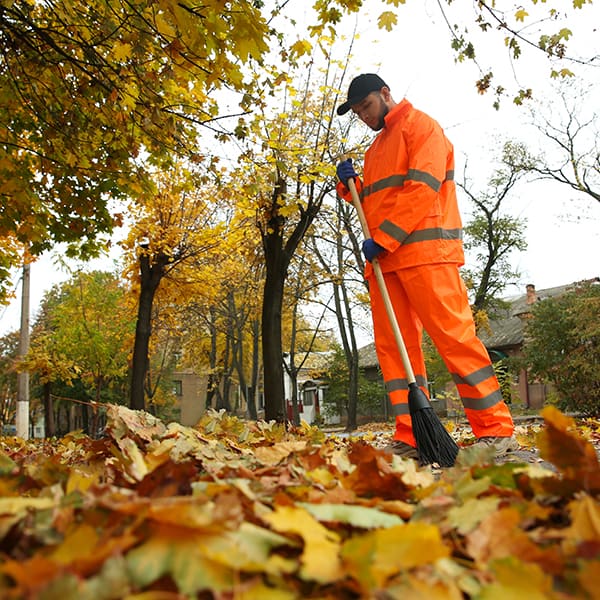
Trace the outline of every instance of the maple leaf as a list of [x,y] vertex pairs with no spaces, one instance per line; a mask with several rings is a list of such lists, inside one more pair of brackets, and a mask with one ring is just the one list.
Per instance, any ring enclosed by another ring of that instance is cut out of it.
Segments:
[[600,465],[596,451],[592,444],[579,434],[574,419],[563,414],[555,407],[547,406],[542,411],[546,426],[539,434],[538,439],[540,454],[543,458],[556,466],[561,472],[565,481],[575,490],[584,490],[592,493],[600,491]]
[[382,587],[387,579],[393,575],[420,565],[430,564],[449,555],[449,549],[443,542],[439,529],[435,526],[424,523],[408,523],[355,536],[344,543],[341,553],[345,572],[359,582],[365,592]]
[[293,533],[300,536],[304,542],[304,548],[301,558],[301,578],[309,580],[313,580],[323,583],[331,582],[341,577],[342,573],[339,555],[340,545],[338,536],[323,526],[304,508],[284,506],[277,506],[272,514],[264,515],[263,519],[279,532]]

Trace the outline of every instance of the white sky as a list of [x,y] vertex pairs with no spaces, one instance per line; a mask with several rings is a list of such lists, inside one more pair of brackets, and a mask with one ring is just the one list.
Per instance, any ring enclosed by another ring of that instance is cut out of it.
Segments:
[[[367,71],[378,72],[389,85],[397,102],[405,96],[417,107],[438,120],[455,146],[457,161],[457,176],[461,175],[465,155],[468,159],[470,177],[484,185],[495,165],[495,159],[504,140],[522,140],[536,148],[544,141],[529,125],[531,119],[526,109],[513,107],[507,97],[500,111],[492,109],[492,97],[477,95],[474,84],[479,72],[470,64],[455,65],[446,29],[435,0],[407,0],[407,4],[398,8],[399,24],[391,33],[377,29],[376,18],[382,10],[377,0],[370,0],[359,16],[360,39],[354,46],[349,76]],[[519,289],[508,289],[507,296],[523,292],[525,284],[533,283],[538,290],[600,275],[600,204],[557,183],[541,182],[520,186],[510,202],[511,214],[527,218],[527,251],[514,256],[514,265],[524,274]],[[600,8],[598,4],[575,12],[570,8],[569,28],[575,33],[569,46],[585,48],[586,56],[600,55],[600,37],[595,27],[600,21]],[[549,94],[548,78],[549,66],[536,51],[524,51],[524,56],[515,63],[517,78],[541,97]],[[45,256],[31,267],[31,318],[33,318],[45,291],[55,284],[68,279],[68,274],[54,267],[51,256]],[[490,53],[479,55],[484,66],[490,66],[511,85],[515,80],[502,46],[484,44]],[[9,307],[0,307],[0,335],[18,328],[20,320],[19,273],[14,278],[17,297]],[[600,66],[580,71],[583,80],[596,84],[595,96],[589,98],[592,106],[600,106]],[[351,36],[354,19],[348,19],[342,26]],[[464,219],[468,220],[468,204],[465,199],[461,204]],[[91,266],[110,268],[113,261],[105,260]],[[460,10],[472,10],[463,4]],[[504,1],[511,8],[516,3]]]
[[[435,0],[422,0],[418,3],[409,1],[398,8],[399,24],[389,35],[377,29],[376,20],[380,10],[371,11],[368,20],[364,14],[360,17],[361,38],[352,55],[357,72],[377,71],[390,87],[397,102],[404,96],[416,106],[438,120],[455,146],[457,178],[461,177],[466,155],[468,157],[468,175],[483,187],[492,173],[504,141],[523,141],[534,150],[547,145],[541,133],[532,127],[529,109],[513,106],[509,98],[504,99],[499,112],[492,107],[493,96],[476,94],[475,85],[479,72],[470,63],[455,64],[447,32]],[[512,215],[526,218],[528,250],[513,255],[513,264],[523,273],[520,289],[507,289],[509,295],[523,292],[526,283],[533,283],[538,290],[600,275],[600,203],[561,184],[547,181],[519,185],[507,205]],[[524,48],[522,57],[515,63],[515,73],[498,43],[490,50],[489,38],[481,38],[485,45],[476,47],[483,67],[492,65],[494,72],[506,86],[515,84],[515,74],[521,85],[532,88],[539,99],[549,98],[551,87],[548,75],[551,67],[539,52]],[[600,9],[597,5],[575,12],[570,8],[568,25],[574,34],[569,46],[574,54],[582,47],[586,56],[600,56],[600,36],[596,28],[600,21]],[[594,68],[581,69],[581,79],[596,86],[595,93],[588,98],[588,109],[600,106],[600,60]],[[464,220],[468,220],[469,204],[463,196],[461,207]],[[513,7],[517,4],[505,0],[502,4]],[[578,73],[576,66],[566,65]],[[529,9],[529,2],[521,4]],[[548,7],[541,5],[542,12]]]

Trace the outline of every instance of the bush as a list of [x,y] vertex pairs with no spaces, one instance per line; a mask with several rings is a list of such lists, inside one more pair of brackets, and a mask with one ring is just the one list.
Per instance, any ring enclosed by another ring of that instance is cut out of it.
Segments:
[[591,416],[600,414],[600,285],[594,282],[582,284],[560,297],[545,299],[532,306],[532,316],[525,329],[524,365],[532,375],[553,384],[558,394],[558,404],[561,409],[575,411]]

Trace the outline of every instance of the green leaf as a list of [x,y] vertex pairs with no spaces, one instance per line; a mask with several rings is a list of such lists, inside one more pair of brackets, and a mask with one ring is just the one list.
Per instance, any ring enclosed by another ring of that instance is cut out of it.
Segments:
[[395,515],[383,512],[378,509],[354,505],[338,504],[319,504],[297,503],[304,508],[319,521],[335,523],[343,523],[364,529],[387,528],[403,524],[403,520],[399,517]]

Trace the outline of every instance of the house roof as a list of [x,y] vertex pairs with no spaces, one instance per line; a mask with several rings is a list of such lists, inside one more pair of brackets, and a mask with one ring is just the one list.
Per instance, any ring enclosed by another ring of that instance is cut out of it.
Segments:
[[[524,319],[531,311],[532,298],[526,293],[521,295],[506,299],[509,304],[507,309],[489,322],[489,331],[480,331],[478,335],[488,349],[502,350],[522,345],[524,337]],[[532,295],[537,301],[560,296],[584,283],[595,283],[600,282],[600,278],[597,277],[589,280],[573,282],[565,285],[538,290],[532,288]]]

